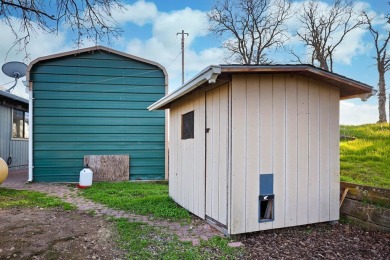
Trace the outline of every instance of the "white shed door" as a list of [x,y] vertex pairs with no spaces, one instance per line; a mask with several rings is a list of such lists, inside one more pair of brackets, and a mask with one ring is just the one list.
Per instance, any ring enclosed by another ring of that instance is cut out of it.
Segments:
[[215,220],[224,225],[227,225],[227,220],[228,166],[228,147],[229,119],[228,84],[220,86],[206,93],[206,216]]

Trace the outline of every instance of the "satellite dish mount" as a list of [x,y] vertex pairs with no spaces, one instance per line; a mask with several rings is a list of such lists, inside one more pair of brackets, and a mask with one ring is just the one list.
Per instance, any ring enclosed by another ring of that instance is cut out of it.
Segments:
[[4,74],[15,79],[15,82],[13,86],[6,90],[7,92],[11,92],[12,89],[16,87],[19,78],[20,78],[25,76],[27,71],[27,65],[21,62],[13,61],[5,63],[2,67],[2,70]]

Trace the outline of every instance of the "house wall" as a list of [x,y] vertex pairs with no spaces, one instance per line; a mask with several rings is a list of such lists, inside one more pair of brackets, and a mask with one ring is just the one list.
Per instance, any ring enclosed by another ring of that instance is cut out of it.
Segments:
[[7,106],[0,105],[0,157],[6,161],[11,155],[12,159],[12,163],[9,167],[9,170],[14,170],[27,169],[28,165],[28,139],[12,139],[12,108]]
[[[242,74],[234,74],[232,80],[232,148],[231,203],[229,233],[234,234],[335,220],[339,218],[338,202],[339,194],[339,90],[323,83],[306,78],[281,74],[268,75]],[[259,223],[258,203],[259,189],[259,174],[270,174],[274,174],[274,185],[273,190],[275,195],[274,212],[274,221]]]
[[151,104],[165,95],[165,79],[164,72],[156,66],[101,50],[88,53],[68,56],[37,62],[30,71],[30,85],[32,82],[33,108],[33,180],[40,182],[78,182],[80,171],[83,167],[83,155],[99,155],[130,154],[130,179],[134,180],[143,179],[164,179],[165,167],[165,111],[148,112],[147,107]]

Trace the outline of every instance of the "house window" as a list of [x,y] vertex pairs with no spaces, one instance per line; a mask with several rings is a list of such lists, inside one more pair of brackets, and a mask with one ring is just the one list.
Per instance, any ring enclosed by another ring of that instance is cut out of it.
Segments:
[[192,111],[188,113],[182,115],[182,121],[181,138],[184,139],[189,139],[194,138],[194,111]]
[[23,111],[15,109],[13,109],[13,117],[12,134],[12,138],[22,138],[26,139],[29,138],[29,116],[28,112]]

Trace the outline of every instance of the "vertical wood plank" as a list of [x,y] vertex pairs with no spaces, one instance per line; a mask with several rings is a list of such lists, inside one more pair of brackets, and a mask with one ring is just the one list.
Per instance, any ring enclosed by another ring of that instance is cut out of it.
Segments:
[[297,163],[298,145],[297,143],[298,135],[297,100],[298,93],[297,92],[297,78],[295,77],[289,79],[289,84],[286,85],[286,127],[289,131],[286,131],[286,166],[285,195],[285,226],[293,226],[297,224],[297,186],[298,188],[297,179]]
[[246,126],[247,122],[246,115],[246,75],[233,75],[232,80],[232,156],[233,159],[232,164],[232,189],[231,218],[230,227],[231,234],[237,234],[245,231],[246,212],[245,210],[246,200],[245,196],[246,162],[247,153],[246,144]]
[[[184,153],[180,152],[178,154],[178,171],[177,175],[178,183],[178,196],[180,205],[185,206],[184,198],[183,193],[184,182],[183,181],[184,178],[183,173],[183,154]],[[180,99],[179,108],[179,112],[177,116],[178,126],[178,151],[184,151],[183,150],[184,148],[183,143],[181,139],[181,128],[183,109],[183,102],[185,102],[185,99],[181,100]]]
[[277,228],[284,227],[285,218],[284,214],[285,200],[285,177],[286,171],[285,167],[286,159],[286,152],[285,148],[286,138],[286,75],[273,75],[273,120],[274,124],[273,129],[273,142],[274,148],[273,152],[274,164],[273,168],[274,176],[274,184],[275,204],[273,228]]
[[169,125],[170,123],[169,130],[170,128],[169,135],[170,144],[169,147],[169,167],[170,171],[169,178],[169,195],[176,201],[177,201],[176,194],[177,185],[176,178],[177,169],[176,156],[178,149],[177,151],[176,142],[177,144],[176,138],[177,134],[176,125],[177,127],[176,118],[177,111],[176,108],[175,103],[173,103],[170,108],[169,111],[170,115],[169,116]]
[[231,80],[228,84],[229,106],[229,120],[228,125],[229,129],[228,142],[229,140],[228,149],[228,188],[227,209],[227,217],[228,215],[227,224],[227,228],[229,233],[233,232],[232,231],[231,227],[232,211],[232,161],[232,82]]
[[298,80],[298,145],[299,149],[298,156],[298,180],[297,217],[297,224],[304,224],[308,223],[308,159],[309,157],[308,150],[309,152],[308,133],[308,79],[299,77]]
[[329,142],[330,146],[329,148],[330,178],[330,216],[329,220],[339,220],[339,204],[340,182],[340,157],[339,155],[340,151],[339,142],[340,138],[339,133],[340,133],[339,124],[339,106],[340,94],[339,89],[331,88],[330,91],[329,102],[330,100],[330,109],[329,113],[330,117],[330,123],[329,128],[330,138]]
[[212,98],[213,106],[212,104],[213,116],[211,129],[209,134],[213,136],[212,147],[209,151],[213,154],[211,163],[212,165],[212,197],[211,195],[212,203],[212,208],[211,213],[212,211],[211,217],[214,219],[219,220],[219,193],[220,195],[219,186],[219,168],[220,164],[219,160],[220,154],[220,123],[220,88],[215,88],[217,89],[212,90]]
[[[192,213],[194,210],[194,203],[193,199],[194,191],[194,158],[194,149],[195,131],[194,133],[194,138],[192,139],[187,139],[186,141],[188,146],[187,151],[183,151],[188,154],[187,155],[187,160],[186,167],[185,171],[187,172],[187,188],[186,197],[188,208]],[[192,93],[189,97],[189,102],[187,103],[188,105],[186,113],[193,111],[194,111],[194,115],[195,117],[194,105],[194,93]],[[195,130],[195,118],[194,119],[194,132]]]
[[200,119],[199,100],[199,91],[197,91],[193,94],[194,110],[194,140],[193,147],[194,145],[193,154],[193,189],[193,193],[192,197],[193,201],[193,213],[199,216],[199,200],[201,195],[199,193],[199,185],[201,178],[201,171],[200,166],[202,161],[200,157],[198,152],[200,149],[199,144],[203,143],[201,142],[202,137],[200,131],[200,122],[199,117]]
[[[211,217],[212,213],[212,183],[213,179],[212,178],[213,166],[211,162],[213,162],[213,152],[212,154],[213,144],[212,136],[210,133],[206,134],[206,141],[207,139],[206,146],[206,215]],[[206,128],[212,128],[213,118],[213,93],[211,92],[206,92]]]
[[317,81],[311,81],[310,79],[309,84],[309,180],[308,185],[309,191],[308,202],[309,210],[308,223],[314,223],[319,221],[319,166],[320,157],[319,156],[319,149],[320,145],[319,140],[319,121],[320,117],[319,112],[319,86]]
[[199,216],[205,218],[206,193],[205,188],[206,190],[206,177],[205,173],[206,161],[205,155],[206,149],[205,131],[206,125],[206,117],[205,119],[206,114],[205,109],[206,109],[205,100],[205,95],[204,90],[200,90],[199,95],[199,125],[200,127],[199,132],[199,136],[202,138],[197,142],[198,148],[196,152],[200,157],[199,166],[199,171],[196,172],[200,180],[198,189],[199,191]]
[[[273,89],[273,79],[272,75],[265,75],[260,75],[260,93],[259,102],[260,124],[259,130],[260,152],[260,174],[266,174],[273,173],[273,119],[272,115]],[[259,230],[264,230],[272,228],[273,222],[264,222],[259,224]]]
[[247,115],[248,119],[246,130],[246,137],[247,135],[246,143],[248,154],[246,160],[247,170],[246,187],[245,191],[246,195],[246,203],[245,207],[246,213],[246,223],[245,232],[251,232],[259,230],[258,217],[258,207],[259,185],[259,172],[260,174],[259,165],[259,147],[260,143],[259,138],[259,90],[259,75],[248,74],[247,77]]
[[320,89],[320,159],[320,197],[320,222],[329,221],[329,166],[330,162],[329,157],[329,124],[330,120],[329,115],[330,105],[329,92],[329,88],[323,85]]
[[219,171],[219,208],[218,212],[219,217],[218,219],[222,224],[227,225],[227,182],[228,166],[227,168],[228,160],[228,113],[228,85],[226,85],[219,87],[220,91],[220,132],[219,136],[220,140],[219,155],[219,164],[220,162]]

